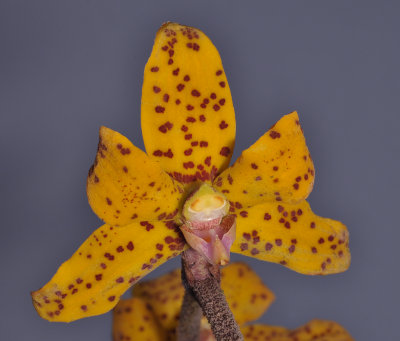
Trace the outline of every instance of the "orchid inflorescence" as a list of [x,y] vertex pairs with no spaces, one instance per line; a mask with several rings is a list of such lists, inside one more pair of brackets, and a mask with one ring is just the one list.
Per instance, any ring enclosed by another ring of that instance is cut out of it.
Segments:
[[[259,276],[245,263],[236,262],[230,264],[222,269],[221,276],[221,285],[229,305],[242,331],[245,341],[353,341],[353,339],[343,327],[332,321],[314,319],[303,326],[292,330],[283,327],[252,323],[262,316],[273,302],[275,297],[271,290],[264,284]],[[133,297],[121,300],[113,310],[113,340],[175,341],[180,311],[184,294],[184,288],[181,281],[179,268],[171,272],[152,280],[146,281],[135,286],[132,291]],[[204,317],[201,322],[199,341],[215,341],[207,321]]]
[[296,111],[284,116],[251,146],[229,167],[235,140],[235,115],[229,87],[218,51],[206,35],[200,30],[167,22],[157,33],[152,52],[145,68],[142,94],[141,123],[146,153],[137,148],[124,135],[105,127],[101,127],[97,154],[87,180],[87,194],[91,208],[105,223],[91,234],[67,262],[62,264],[51,280],[42,288],[32,293],[33,303],[40,316],[50,321],[71,321],[107,312],[115,306],[124,292],[155,268],[192,247],[212,264],[221,265],[229,263],[230,251],[283,265],[295,271],[309,275],[338,273],[347,269],[350,262],[347,229],[342,223],[315,215],[306,200],[314,184],[314,168]]

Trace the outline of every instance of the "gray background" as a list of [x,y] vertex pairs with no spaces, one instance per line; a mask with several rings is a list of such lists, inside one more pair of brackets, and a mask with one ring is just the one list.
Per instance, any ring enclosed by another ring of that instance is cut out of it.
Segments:
[[[39,318],[31,305],[29,293],[46,283],[58,267],[100,223],[87,204],[85,184],[88,169],[94,159],[100,125],[105,125],[126,135],[139,147],[143,147],[140,129],[140,103],[143,69],[151,50],[155,33],[161,23],[170,20],[200,28],[211,38],[220,51],[231,88],[237,115],[237,141],[235,158],[283,114],[298,109],[316,169],[315,188],[309,199],[316,213],[345,221],[351,233],[352,266],[346,273],[324,277],[303,276],[277,265],[242,257],[233,258],[248,261],[276,294],[277,300],[260,321],[294,327],[316,317],[336,320],[345,326],[357,340],[398,340],[399,288],[399,109],[399,3],[386,1],[162,1],[2,1],[0,5],[0,64],[1,232],[0,265],[1,273],[0,340],[110,340],[110,314],[82,320],[69,324],[51,324]],[[157,275],[177,266],[178,260],[167,263],[152,275]]]

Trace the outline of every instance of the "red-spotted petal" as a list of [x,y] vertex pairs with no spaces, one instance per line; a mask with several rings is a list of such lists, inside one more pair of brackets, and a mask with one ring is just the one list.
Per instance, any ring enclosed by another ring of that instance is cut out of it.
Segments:
[[42,288],[32,293],[32,297],[35,308],[41,317],[50,321],[70,322],[82,318],[102,314],[113,308],[117,303],[121,295],[132,285],[148,273],[169,259],[181,253],[185,246],[184,240],[176,226],[171,222],[147,222],[143,221],[120,227],[115,227],[104,225],[96,230],[80,247],[69,260],[63,263],[50,281]]
[[106,127],[101,127],[99,145],[95,162],[90,171],[87,182],[87,193],[90,205],[95,213],[108,224],[122,226],[138,220],[159,220],[172,219],[178,212],[181,193],[170,177],[163,171],[158,163],[150,159],[146,154],[136,147],[124,136]]
[[232,154],[235,137],[235,116],[229,87],[218,51],[206,35],[197,29],[173,23],[169,23],[162,26],[157,33],[152,52],[145,68],[142,95],[142,130],[147,153],[161,164],[162,168],[172,175],[174,179],[186,184],[196,181],[210,181],[220,172],[228,166]]
[[292,204],[273,202],[268,202],[245,209],[236,209],[237,217],[236,223],[237,235],[231,251],[259,259],[284,265],[295,271],[308,275],[336,273],[346,271],[350,264],[350,252],[348,247],[349,237],[346,226],[337,221],[315,215],[307,202],[303,202],[296,204]]
[[218,190],[225,194],[228,199],[236,205],[248,207],[267,201],[279,201],[293,203],[299,202],[307,197],[312,189],[314,181],[314,167],[299,123],[298,114],[294,112],[283,117],[253,145],[242,153],[234,165],[227,169],[215,180],[214,185]]

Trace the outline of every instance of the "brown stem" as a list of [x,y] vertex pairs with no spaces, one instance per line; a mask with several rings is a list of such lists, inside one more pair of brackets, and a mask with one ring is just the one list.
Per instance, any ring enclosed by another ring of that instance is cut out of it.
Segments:
[[243,341],[243,337],[230,309],[220,286],[220,271],[219,266],[210,264],[202,255],[193,249],[188,249],[182,255],[182,277],[186,290],[191,292],[197,301],[211,326],[212,331],[217,341],[225,341],[230,340],[239,341]]
[[202,316],[203,316],[201,308],[192,294],[189,290],[185,290],[182,306],[180,314],[178,327],[177,330],[177,341],[196,341],[199,339],[200,329],[200,324]]

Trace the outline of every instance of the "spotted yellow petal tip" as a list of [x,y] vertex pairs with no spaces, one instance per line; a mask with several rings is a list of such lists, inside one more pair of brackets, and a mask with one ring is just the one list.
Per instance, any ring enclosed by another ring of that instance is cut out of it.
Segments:
[[45,319],[54,322],[68,322],[87,317],[105,313],[114,307],[123,293],[140,279],[169,259],[178,255],[185,247],[184,240],[176,227],[161,221],[150,222],[138,222],[120,227],[104,225],[94,231],[91,235],[78,249],[69,260],[63,263],[48,283],[40,289],[32,293],[33,303],[40,316]]
[[297,272],[309,275],[325,275],[343,272],[349,268],[351,257],[349,247],[349,234],[345,225],[338,221],[321,217],[313,213],[308,203],[304,201],[297,204],[291,204],[276,202],[268,202],[240,211],[237,217],[237,237],[232,247],[232,251],[263,260],[281,264]]
[[235,121],[234,110],[229,86],[218,51],[207,36],[198,29],[173,23],[166,23],[158,30],[151,55],[145,67],[142,94],[142,130],[146,150],[149,156],[155,160],[176,180],[188,187],[195,182],[211,182],[215,176],[228,166],[233,150],[235,138]]
[[111,225],[122,226],[138,220],[162,220],[174,218],[178,212],[181,198],[180,188],[174,184],[173,180],[163,171],[158,163],[152,160],[142,151],[136,147],[123,135],[106,127],[102,126],[99,132],[99,143],[95,161],[89,172],[87,183],[87,192],[89,203],[93,210],[102,220]]
[[244,151],[234,164],[215,179],[214,184],[233,204],[232,206],[249,207],[268,201],[279,201],[291,203],[296,203],[306,199],[312,190],[314,182],[314,166],[308,149],[305,140],[297,112],[293,112],[284,116],[250,147]]

